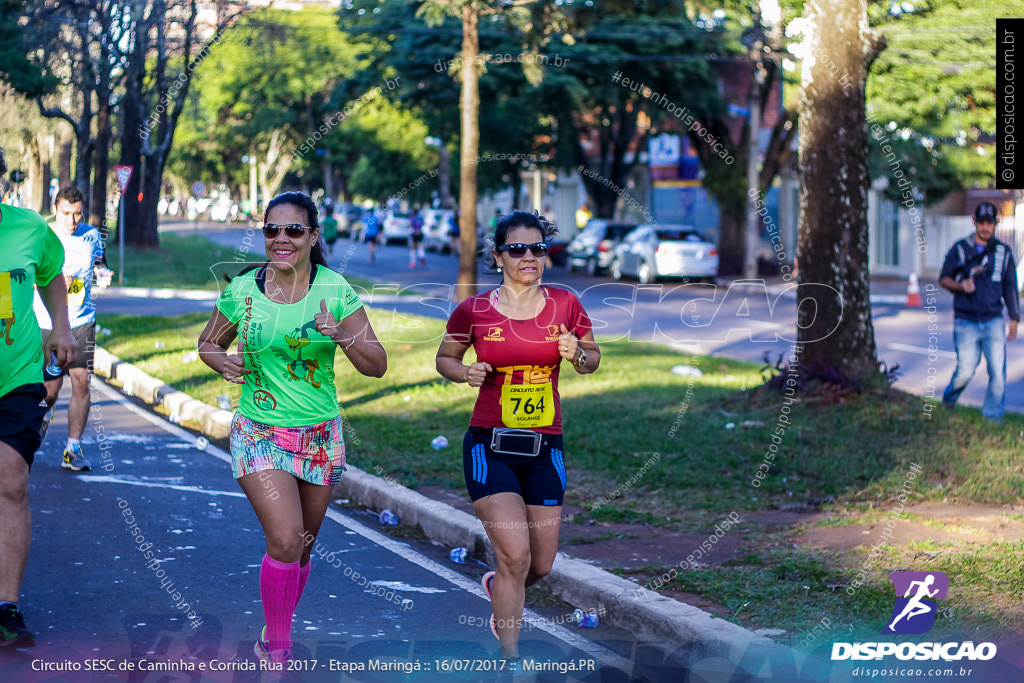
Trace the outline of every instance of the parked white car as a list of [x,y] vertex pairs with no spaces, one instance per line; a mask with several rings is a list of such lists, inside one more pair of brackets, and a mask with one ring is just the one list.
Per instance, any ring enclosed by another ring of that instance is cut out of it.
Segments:
[[383,221],[382,226],[381,238],[384,244],[388,244],[394,241],[398,241],[407,244],[410,232],[410,213],[393,210],[388,210]]
[[239,210],[237,203],[233,202],[228,196],[223,195],[218,198],[210,205],[209,212],[210,220],[220,222],[236,221]]
[[718,275],[719,257],[717,246],[707,241],[691,227],[680,225],[642,225],[630,233],[615,247],[611,270],[612,275],[617,281],[627,276],[635,277],[643,284],[651,283],[662,277],[682,277],[690,279],[712,279]]
[[424,220],[424,247],[426,251],[445,253],[450,252],[450,239],[448,235],[450,218],[454,215],[454,210],[438,209],[427,209],[422,212]]

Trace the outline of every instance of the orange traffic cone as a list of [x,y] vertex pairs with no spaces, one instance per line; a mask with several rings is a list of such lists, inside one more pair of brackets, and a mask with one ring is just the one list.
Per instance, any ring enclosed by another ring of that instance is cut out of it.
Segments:
[[920,294],[918,279],[915,271],[911,271],[908,280],[906,307],[922,307],[923,305]]

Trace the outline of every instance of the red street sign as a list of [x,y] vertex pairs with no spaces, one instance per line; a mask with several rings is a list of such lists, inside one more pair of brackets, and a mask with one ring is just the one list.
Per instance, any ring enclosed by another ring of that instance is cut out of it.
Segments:
[[130,180],[133,170],[133,166],[123,165],[118,165],[113,168],[122,193],[123,194]]

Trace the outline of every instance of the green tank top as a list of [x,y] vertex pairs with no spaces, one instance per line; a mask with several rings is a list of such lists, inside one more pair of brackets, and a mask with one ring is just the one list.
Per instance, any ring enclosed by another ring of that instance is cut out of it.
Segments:
[[309,290],[304,298],[292,304],[282,304],[271,301],[262,291],[267,266],[233,278],[217,300],[217,308],[233,323],[237,324],[245,352],[246,367],[253,371],[245,377],[239,409],[242,415],[255,421],[275,426],[290,427],[310,425],[333,419],[339,416],[334,370],[337,345],[316,330],[314,316],[321,311],[321,300],[340,322],[363,306],[358,296],[342,275],[329,269],[313,265]]

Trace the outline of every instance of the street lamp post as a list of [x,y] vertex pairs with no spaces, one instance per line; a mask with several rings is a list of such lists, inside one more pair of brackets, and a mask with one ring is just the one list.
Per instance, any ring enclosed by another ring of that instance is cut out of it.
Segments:
[[438,148],[439,159],[438,164],[438,168],[440,191],[440,198],[441,208],[446,209],[451,208],[453,203],[450,191],[450,166],[449,153],[442,140],[438,137],[429,136],[425,138],[425,144]]
[[249,188],[250,190],[250,216],[255,217],[258,213],[258,180],[255,154],[251,154],[243,156],[243,163],[248,163],[250,168]]

